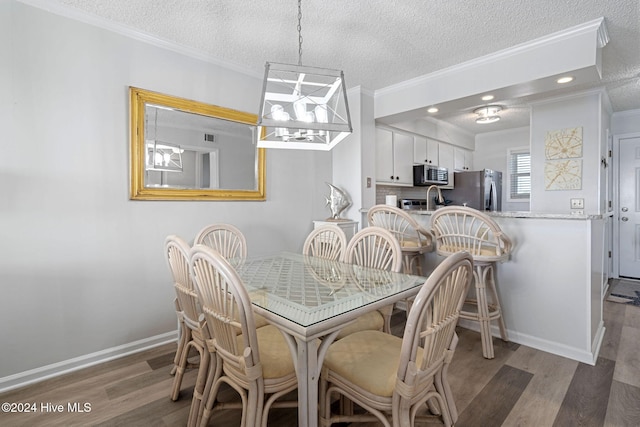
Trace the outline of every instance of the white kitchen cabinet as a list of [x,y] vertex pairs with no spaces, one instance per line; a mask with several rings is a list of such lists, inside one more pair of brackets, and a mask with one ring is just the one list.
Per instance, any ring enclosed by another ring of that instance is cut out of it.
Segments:
[[438,151],[439,144],[438,141],[425,137],[419,136],[414,136],[414,164],[427,164],[435,166],[439,166]]
[[462,148],[454,147],[454,171],[467,171],[471,170],[472,156],[471,151]]
[[380,128],[376,128],[376,182],[388,185],[413,186],[413,173],[414,141],[413,136],[404,133],[394,132],[388,129]]
[[439,143],[438,152],[439,150],[438,161],[438,166],[447,168],[449,173],[449,184],[445,186],[441,186],[442,189],[450,189],[454,188],[454,146],[444,143]]

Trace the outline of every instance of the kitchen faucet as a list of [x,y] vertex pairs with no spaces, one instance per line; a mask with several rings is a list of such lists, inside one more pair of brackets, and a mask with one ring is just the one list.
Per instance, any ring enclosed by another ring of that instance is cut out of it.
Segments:
[[430,191],[435,188],[437,192],[438,202],[437,204],[442,205],[444,204],[444,199],[441,192],[440,187],[435,185],[432,185],[428,187],[426,195],[427,202],[426,209],[429,210],[435,210],[436,208],[436,204],[430,197]]

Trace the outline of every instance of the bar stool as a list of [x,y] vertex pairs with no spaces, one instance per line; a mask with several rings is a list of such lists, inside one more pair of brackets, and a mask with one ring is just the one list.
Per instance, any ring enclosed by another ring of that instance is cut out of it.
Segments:
[[472,255],[474,262],[474,274],[475,298],[467,297],[460,318],[479,322],[484,357],[488,359],[494,358],[494,353],[491,329],[491,320],[497,320],[501,337],[505,341],[509,341],[503,317],[496,286],[495,266],[497,262],[504,262],[508,260],[513,246],[511,240],[489,216],[473,208],[457,206],[451,206],[439,209],[432,215],[431,226],[436,242],[436,253],[442,256],[448,256],[460,251],[467,251]]
[[404,211],[396,207],[380,204],[382,205],[376,205],[369,209],[367,216],[369,226],[375,226],[384,228],[392,232],[400,244],[403,256],[403,272],[410,274],[414,274],[414,265],[418,275],[423,275],[421,262],[422,254],[433,251],[433,237],[429,231],[419,225],[417,221]]

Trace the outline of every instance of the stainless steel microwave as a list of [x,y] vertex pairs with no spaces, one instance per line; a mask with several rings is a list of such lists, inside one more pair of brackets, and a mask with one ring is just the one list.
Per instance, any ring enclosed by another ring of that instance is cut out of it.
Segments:
[[449,183],[449,173],[447,168],[424,164],[413,166],[413,182],[414,186],[446,185]]

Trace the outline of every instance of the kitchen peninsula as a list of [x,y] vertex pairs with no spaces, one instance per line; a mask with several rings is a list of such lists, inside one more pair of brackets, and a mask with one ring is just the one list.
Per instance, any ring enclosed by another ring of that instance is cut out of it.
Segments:
[[[608,259],[604,236],[606,224],[610,219],[604,215],[549,214],[528,212],[487,212],[514,242],[514,248],[510,260],[497,266],[498,291],[500,295],[505,321],[511,341],[589,364],[595,365],[605,331],[602,313],[603,301],[607,281],[605,263]],[[420,210],[410,210],[412,214],[420,224],[429,230],[432,211]],[[435,265],[443,259],[434,252],[426,255],[426,265]],[[462,326],[478,330],[477,323],[461,321]],[[495,324],[494,336],[500,336]]]

